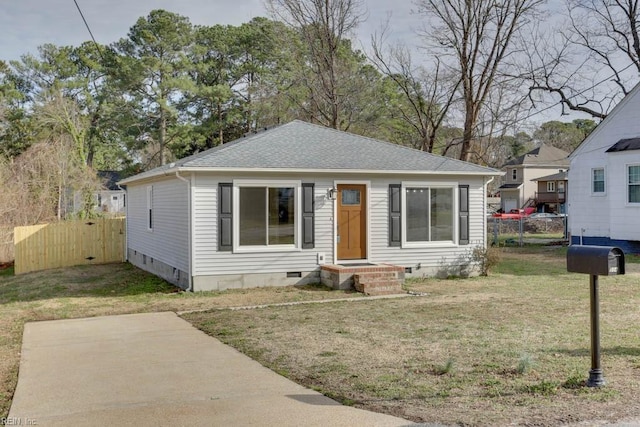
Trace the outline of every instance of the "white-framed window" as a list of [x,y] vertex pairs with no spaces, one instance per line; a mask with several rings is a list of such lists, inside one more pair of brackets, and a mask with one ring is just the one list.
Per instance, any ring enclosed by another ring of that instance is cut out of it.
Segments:
[[512,169],[512,181],[517,181],[517,169],[513,168],[515,169]]
[[556,192],[556,185],[555,181],[548,181],[547,184],[547,192],[551,193]]
[[640,165],[629,165],[627,171],[627,175],[628,197],[627,199],[628,203],[640,203]]
[[301,185],[300,181],[270,181],[238,180],[234,183],[234,206],[233,213],[234,235],[234,252],[251,252],[293,250],[299,249],[299,229],[301,221],[300,192]]
[[441,183],[403,182],[402,187],[402,222],[403,226],[402,241],[402,246],[409,247],[414,246],[427,246],[447,244],[454,244],[457,240],[458,207],[457,198],[457,183]]
[[147,226],[148,230],[153,230],[153,186],[147,186]]
[[593,168],[592,171],[592,193],[597,194],[605,194],[605,173],[604,168]]

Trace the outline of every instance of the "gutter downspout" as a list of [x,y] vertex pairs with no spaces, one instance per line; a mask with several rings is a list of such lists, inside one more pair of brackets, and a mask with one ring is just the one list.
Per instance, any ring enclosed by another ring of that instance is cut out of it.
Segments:
[[125,238],[124,247],[125,245],[124,252],[124,262],[128,262],[128,235],[129,237],[128,228],[128,209],[129,205],[125,202],[128,198],[128,192],[126,189],[122,188],[120,184],[116,183],[117,187],[121,190],[125,192],[125,197],[124,201],[125,205]]
[[487,246],[487,202],[488,194],[487,193],[488,185],[495,180],[495,176],[492,176],[488,181],[484,182],[484,196],[483,217],[483,221],[484,225],[483,230],[483,246],[486,250]]
[[193,282],[192,278],[193,276],[192,271],[193,265],[192,256],[193,252],[192,245],[192,232],[193,232],[192,228],[193,224],[192,217],[192,185],[191,181],[181,176],[177,170],[175,173],[176,178],[186,183],[187,183],[188,189],[187,195],[188,199],[187,203],[188,209],[188,231],[189,229],[188,238],[188,287],[187,291],[193,292]]

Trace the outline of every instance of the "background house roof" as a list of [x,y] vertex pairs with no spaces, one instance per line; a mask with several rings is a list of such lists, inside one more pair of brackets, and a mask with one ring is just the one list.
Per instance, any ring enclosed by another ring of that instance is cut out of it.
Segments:
[[105,188],[112,191],[123,190],[118,187],[117,183],[123,178],[122,172],[116,171],[98,171],[97,174],[98,177],[102,182]]
[[567,171],[563,171],[555,174],[545,176],[532,179],[532,181],[557,181],[568,180],[568,175]]
[[569,153],[563,150],[542,143],[540,146],[506,163],[504,166],[524,165],[527,166],[556,166],[560,167],[563,166],[568,167],[570,163],[568,158]]
[[616,152],[636,150],[640,150],[640,138],[628,138],[626,139],[622,139],[605,151],[606,152]]
[[501,189],[515,189],[519,188],[524,184],[520,183],[506,183],[508,184],[503,184],[498,188]]
[[124,180],[122,184],[159,175],[172,173],[176,170],[276,170],[280,171],[329,170],[381,172],[425,172],[451,174],[502,175],[500,171],[466,162],[431,154],[410,148],[296,120],[289,123],[246,136],[236,140]]

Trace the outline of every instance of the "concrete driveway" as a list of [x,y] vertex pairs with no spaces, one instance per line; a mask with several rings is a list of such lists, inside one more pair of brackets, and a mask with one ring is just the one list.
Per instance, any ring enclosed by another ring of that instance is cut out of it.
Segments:
[[280,426],[401,426],[412,424],[402,419],[344,406],[320,394],[290,381],[193,327],[173,313],[154,313],[29,323],[25,325],[18,385],[6,425],[71,426],[140,425],[203,426],[241,425]]

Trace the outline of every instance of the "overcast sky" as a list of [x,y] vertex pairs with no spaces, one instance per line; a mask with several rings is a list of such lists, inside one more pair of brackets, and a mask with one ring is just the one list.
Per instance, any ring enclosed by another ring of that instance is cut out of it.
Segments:
[[[255,17],[267,15],[262,0],[77,0],[98,43],[108,44],[126,36],[129,29],[139,17],[146,16],[152,9],[163,9],[189,17],[192,24],[204,25],[225,24],[238,25],[248,21]],[[26,53],[36,53],[38,46],[47,43],[76,46],[91,38],[75,5],[73,0],[0,0],[0,60],[14,60]],[[391,19],[392,29],[395,37],[404,38],[408,44],[415,44],[414,30],[420,25],[420,17],[411,14],[412,1],[406,0],[396,1],[392,3],[387,0],[364,0],[368,13],[367,21],[359,28],[358,37],[368,48],[370,34],[379,29],[391,7],[394,8]]]
[[[101,44],[108,44],[127,36],[128,31],[138,18],[145,16],[153,9],[164,9],[188,17],[191,23],[197,25],[211,25],[220,24],[239,25],[259,16],[268,16],[262,0],[77,0],[97,42]],[[15,60],[25,53],[37,54],[37,47],[46,43],[77,46],[91,38],[75,5],[73,0],[0,0],[0,60]],[[368,19],[358,28],[356,47],[369,52],[371,34],[379,30],[390,12],[390,37],[403,42],[414,49],[420,42],[415,32],[423,27],[424,17],[412,13],[413,0],[364,0]],[[569,121],[575,117],[561,117],[557,108],[534,118],[543,121],[555,119]],[[420,54],[415,59],[419,62]]]

